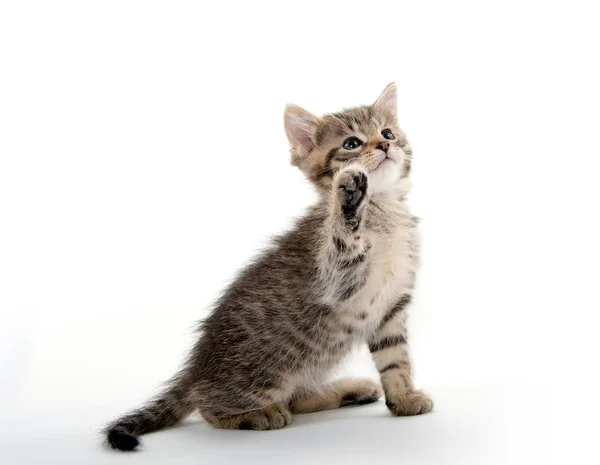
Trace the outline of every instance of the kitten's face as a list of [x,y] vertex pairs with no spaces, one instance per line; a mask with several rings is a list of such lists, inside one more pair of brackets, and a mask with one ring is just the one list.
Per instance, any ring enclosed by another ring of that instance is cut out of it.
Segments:
[[365,167],[369,174],[369,183],[371,192],[384,192],[397,186],[410,172],[411,151],[407,139],[397,123],[395,85],[391,84],[384,91],[375,104],[345,110],[341,112],[318,117],[299,107],[291,105],[287,107],[285,117],[286,131],[291,146],[292,160],[319,189],[326,190],[330,188],[334,174],[345,165],[356,162]]

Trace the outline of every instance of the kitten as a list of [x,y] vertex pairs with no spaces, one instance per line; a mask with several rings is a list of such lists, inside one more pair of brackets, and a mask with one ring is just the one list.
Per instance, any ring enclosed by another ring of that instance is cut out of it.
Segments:
[[277,239],[270,249],[243,270],[218,301],[209,317],[201,323],[199,338],[183,368],[159,397],[108,425],[104,431],[109,445],[118,450],[133,450],[140,444],[137,436],[174,425],[196,410],[208,422],[218,428],[265,430],[282,428],[291,422],[292,414],[316,411],[373,402],[381,396],[380,385],[370,380],[346,378],[325,385],[327,376],[353,347],[366,341],[379,372],[387,407],[395,415],[414,415],[429,412],[434,405],[428,396],[414,387],[407,339],[406,308],[410,303],[419,261],[419,237],[416,218],[409,211],[404,198],[409,190],[412,151],[403,131],[398,127],[395,83],[388,86],[374,104],[319,117],[293,104],[285,109],[285,130],[291,146],[292,161],[315,185],[321,198],[292,229]]

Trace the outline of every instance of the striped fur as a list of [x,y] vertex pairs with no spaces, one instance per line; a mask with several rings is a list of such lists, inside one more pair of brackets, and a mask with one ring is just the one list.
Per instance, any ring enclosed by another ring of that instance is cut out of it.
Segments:
[[[408,177],[412,152],[404,134],[397,125],[395,88],[392,84],[385,90],[375,104],[318,117],[292,105],[286,111],[286,130],[290,143],[293,161],[316,186],[321,198],[290,231],[276,239],[271,247],[245,268],[225,291],[199,329],[199,336],[184,367],[161,396],[110,424],[105,430],[108,444],[115,449],[132,450],[138,446],[138,436],[175,424],[196,410],[214,427],[264,430],[281,428],[291,422],[292,414],[376,401],[380,394],[378,386],[369,380],[348,379],[326,384],[328,375],[355,345],[368,343],[380,374],[387,405],[395,415],[422,413],[431,409],[431,401],[413,387],[405,321],[419,261],[419,237],[416,218],[410,213],[405,199],[410,187]],[[342,148],[348,137],[360,138],[362,146],[349,150]],[[394,136],[393,140],[384,136],[384,128]]]
[[361,405],[377,401],[381,396],[381,390],[379,385],[368,379],[361,379],[345,378],[333,382],[324,386],[317,391],[311,392],[298,392],[290,402],[290,409],[292,413],[307,413],[338,408],[351,405]]

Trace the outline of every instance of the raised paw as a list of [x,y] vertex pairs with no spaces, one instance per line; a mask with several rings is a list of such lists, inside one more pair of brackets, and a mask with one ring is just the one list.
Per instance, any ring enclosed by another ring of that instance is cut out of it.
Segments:
[[431,398],[422,391],[411,391],[402,395],[392,396],[388,396],[386,400],[386,405],[391,412],[392,413],[397,416],[407,416],[423,414],[432,410],[433,406],[433,402]]
[[368,184],[367,175],[364,171],[353,167],[349,167],[341,172],[338,177],[337,182],[342,213],[348,225],[352,230],[356,230],[360,224],[359,213],[366,197]]
[[249,412],[239,416],[236,429],[261,430],[273,430],[282,428],[291,422],[291,413],[286,407],[280,404],[278,404],[259,410]]
[[341,407],[352,405],[362,405],[375,402],[382,396],[381,389],[378,384],[370,380],[356,380],[361,382],[343,395],[341,402]]

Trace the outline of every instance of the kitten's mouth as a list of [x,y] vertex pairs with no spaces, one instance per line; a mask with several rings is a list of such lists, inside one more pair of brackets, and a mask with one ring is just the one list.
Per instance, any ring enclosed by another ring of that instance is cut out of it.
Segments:
[[393,161],[390,157],[386,155],[380,162],[379,161],[376,167],[376,170],[385,165],[386,164],[388,164]]

